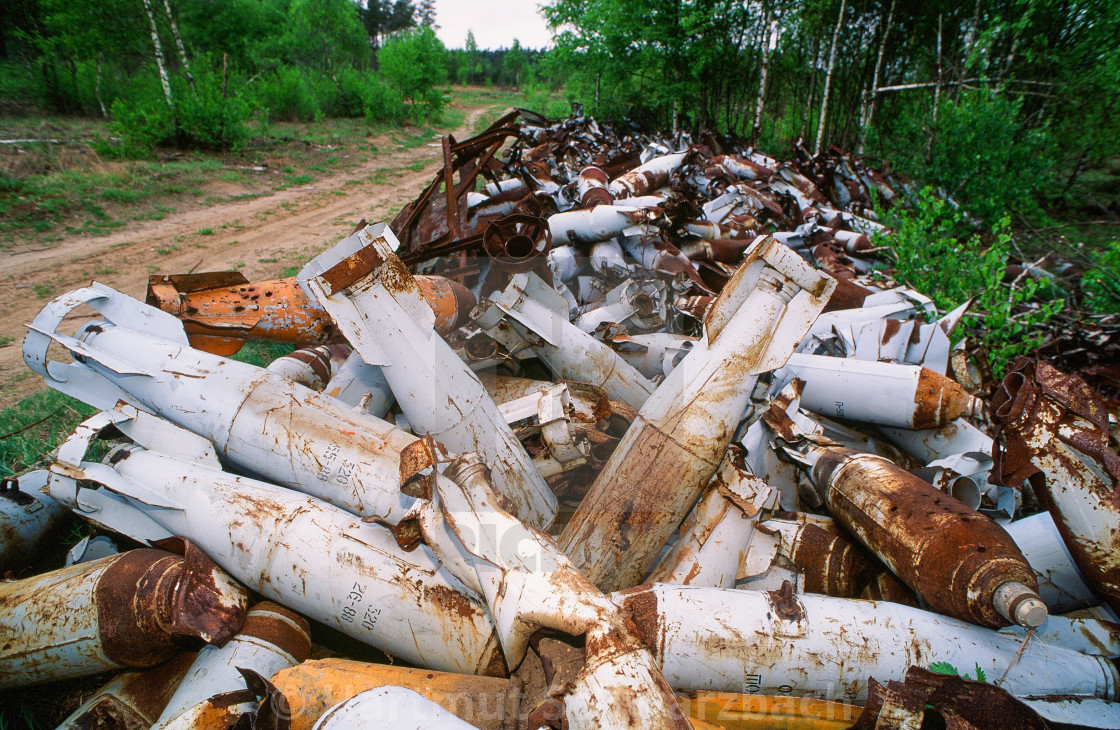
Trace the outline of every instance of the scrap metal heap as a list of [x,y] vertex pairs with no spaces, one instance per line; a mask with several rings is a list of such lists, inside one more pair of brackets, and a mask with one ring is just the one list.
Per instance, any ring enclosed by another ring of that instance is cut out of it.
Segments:
[[[1021,360],[994,392],[978,352],[954,342],[953,331],[969,305],[941,314],[922,293],[888,284],[872,200],[891,203],[899,186],[839,150],[786,162],[712,139],[649,136],[577,115],[559,123],[514,111],[471,140],[444,139],[442,170],[390,225],[362,225],[291,278],[253,283],[236,274],[153,275],[145,303],[97,283],[52,300],[29,327],[24,360],[49,386],[100,409],[50,455],[47,468],[4,483],[3,568],[31,564],[37,538],[70,509],[99,528],[151,546],[0,585],[0,688],[125,669],[61,726],[338,728],[379,725],[503,728],[703,728],[807,722],[819,727],[915,726],[932,713],[954,727],[987,727],[994,716],[1041,728],[1049,722],[1120,727],[1120,619],[1120,460],[1115,451],[1115,419],[1088,385],[1039,361]],[[300,347],[263,369],[228,357],[253,338]],[[990,684],[930,673],[947,667]]]

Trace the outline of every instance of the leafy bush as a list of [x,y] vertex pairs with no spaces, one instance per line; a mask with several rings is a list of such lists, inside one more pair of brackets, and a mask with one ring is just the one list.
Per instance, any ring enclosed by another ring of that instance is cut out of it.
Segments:
[[[119,99],[113,103],[109,128],[111,133],[121,138],[121,144],[115,153],[128,157],[145,156],[158,146],[220,150],[239,149],[250,137],[251,131],[247,125],[250,117],[250,105],[229,83],[223,91],[223,79],[219,73],[203,71],[196,79],[197,93],[191,92],[185,84],[175,84],[173,91],[174,109],[169,108],[161,90],[151,89],[128,100]],[[98,152],[111,152],[103,143]]]
[[1034,196],[1049,187],[1052,171],[1051,139],[1046,127],[1029,128],[1024,124],[1021,112],[1022,100],[977,91],[963,93],[959,99],[943,98],[934,135],[934,142],[927,158],[928,108],[924,103],[899,108],[900,115],[894,128],[884,131],[888,139],[878,138],[889,144],[899,171],[927,185],[937,187],[958,202],[970,213],[991,225],[1012,211],[1029,214],[1038,208]]
[[972,334],[987,346],[997,376],[1019,355],[1029,352],[1043,343],[1040,328],[1064,306],[1062,300],[1036,301],[1044,284],[1027,277],[1013,288],[1003,283],[1012,241],[1008,231],[1009,221],[1004,217],[991,228],[991,242],[986,248],[976,233],[966,239],[956,237],[961,227],[961,214],[930,188],[924,188],[910,209],[898,207],[882,214],[896,234],[877,237],[877,245],[889,246],[896,254],[896,277],[930,297],[940,310],[950,310],[972,297],[975,303],[954,334],[958,338]]
[[391,85],[413,104],[417,120],[433,115],[443,106],[443,98],[438,88],[446,80],[446,49],[429,27],[425,28],[404,32],[390,38],[379,52],[378,57],[382,72]]
[[291,66],[281,66],[273,72],[265,74],[248,87],[247,93],[251,93],[255,104],[258,108],[267,109],[270,121],[311,121],[317,118],[322,112],[312,86],[306,75],[301,69]]
[[1091,257],[1095,265],[1082,276],[1081,283],[1085,305],[1092,311],[1104,314],[1120,313],[1120,240],[1112,242],[1102,251]]

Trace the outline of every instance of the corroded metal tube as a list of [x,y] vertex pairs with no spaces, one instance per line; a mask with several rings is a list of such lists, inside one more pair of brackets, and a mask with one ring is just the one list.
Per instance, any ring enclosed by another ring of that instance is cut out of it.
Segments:
[[861,453],[841,447],[808,445],[806,451],[817,492],[835,519],[878,557],[937,612],[995,628],[1010,622],[1027,626],[1040,626],[1047,614],[1045,605],[1037,595],[1037,582],[1025,558],[1005,531],[990,519],[936,490],[933,486],[879,456]]
[[[217,354],[228,355],[235,353],[250,339],[262,339],[304,346],[346,342],[327,313],[306,295],[294,277],[251,283],[238,273],[221,272],[150,277],[146,302],[181,319],[193,347]],[[475,298],[463,284],[438,276],[417,276],[417,283],[436,315],[436,330],[443,335],[466,323]]]
[[115,668],[155,666],[176,654],[183,639],[196,638],[219,645],[229,640],[241,626],[246,616],[247,594],[194,545],[178,538],[166,545],[177,550],[139,549],[21,580],[0,584],[0,685],[3,689],[86,675]]
[[63,721],[55,730],[90,730],[94,728],[114,728],[118,730],[148,730],[154,725],[170,698],[196,658],[197,652],[181,652],[166,662],[146,670],[122,673],[106,684]]

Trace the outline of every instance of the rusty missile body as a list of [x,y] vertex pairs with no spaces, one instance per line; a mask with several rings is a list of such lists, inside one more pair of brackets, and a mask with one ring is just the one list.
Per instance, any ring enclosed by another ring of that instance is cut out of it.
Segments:
[[1046,606],[1037,595],[1037,584],[1033,571],[1009,535],[992,520],[938,491],[931,485],[881,457],[840,447],[810,445],[804,449],[818,495],[834,518],[887,565],[903,581],[939,613],[996,628],[1009,622],[1030,627],[1041,625],[1047,616]]
[[1022,358],[1012,367],[992,399],[993,418],[1006,445],[998,451],[992,480],[1009,486],[1029,477],[1044,501],[1071,555],[1090,586],[1103,596],[1115,612],[1120,610],[1120,457],[1109,446],[1109,416],[1099,396],[1080,377],[1067,375],[1040,361]]
[[[36,317],[24,342],[24,359],[32,370],[43,375],[48,385],[99,408],[112,408],[119,400],[156,414],[211,441],[229,463],[282,485],[311,494],[358,515],[372,515],[391,520],[411,502],[397,490],[399,452],[415,438],[372,415],[355,413],[331,397],[320,394],[268,370],[189,348],[180,321],[165,313],[98,284],[69,293],[51,303]],[[88,304],[107,319],[87,323],[73,338],[57,332],[64,317],[81,304]],[[73,362],[48,360],[47,350],[53,340],[70,351]]]
[[[59,454],[69,462],[53,466],[51,493],[97,523],[138,540],[151,540],[171,533],[187,535],[244,584],[268,598],[390,654],[420,666],[471,673],[504,674],[505,667],[489,615],[481,599],[445,570],[426,547],[405,554],[385,526],[362,522],[352,514],[299,492],[222,471],[213,450],[199,437],[169,425],[160,429],[159,418],[123,405],[113,412],[94,415],[63,444]],[[81,460],[96,433],[111,424],[138,443],[120,445],[100,464]]]
[[705,320],[705,334],[673,370],[644,405],[563,532],[559,542],[580,569],[604,590],[637,585],[653,566],[657,554],[684,517],[723,458],[734,431],[747,406],[757,375],[784,363],[829,298],[833,281],[812,269],[788,248],[769,237],[759,237],[749,250],[745,262],[708,311]]
[[[301,347],[346,341],[326,312],[307,296],[294,277],[251,283],[240,273],[232,272],[150,276],[146,302],[181,319],[192,347],[221,355],[234,355],[250,338],[290,343]],[[435,328],[444,335],[466,323],[475,298],[463,285],[440,276],[417,276],[417,283],[436,315]]]
[[6,689],[126,667],[149,667],[163,662],[180,650],[183,641],[194,638],[221,645],[230,639],[241,626],[245,618],[248,595],[195,546],[181,539],[170,540],[165,546],[178,550],[140,549],[0,585],[0,688]]
[[307,659],[310,652],[309,626],[305,619],[278,605],[266,601],[257,604],[249,610],[244,624],[238,634],[222,647],[206,647],[201,650],[153,727],[162,728],[194,707],[219,694],[248,688],[240,670],[249,669],[267,678],[282,669],[293,666]]
[[1054,695],[1115,699],[1120,691],[1120,676],[1110,660],[1035,641],[1024,644],[1020,638],[913,607],[809,594],[795,595],[791,589],[766,592],[672,585],[657,583],[610,594],[630,614],[661,665],[666,678],[676,691],[746,691],[862,702],[866,697],[869,676],[881,682],[903,677],[909,666],[946,662],[956,667],[980,666],[989,677],[1007,676],[1001,685],[1019,698]]
[[155,724],[168,701],[195,660],[197,652],[181,652],[164,663],[143,671],[125,672],[112,679],[63,721],[55,730],[91,730],[97,728],[113,728],[117,730],[149,730]]

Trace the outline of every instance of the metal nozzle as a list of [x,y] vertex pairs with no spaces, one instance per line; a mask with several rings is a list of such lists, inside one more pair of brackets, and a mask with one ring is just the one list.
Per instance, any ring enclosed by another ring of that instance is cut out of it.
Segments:
[[1040,597],[1027,586],[1019,582],[1011,581],[998,587],[993,597],[993,603],[996,610],[999,614],[1012,623],[1028,629],[1037,628],[1045,622],[1048,616],[1048,609]]

